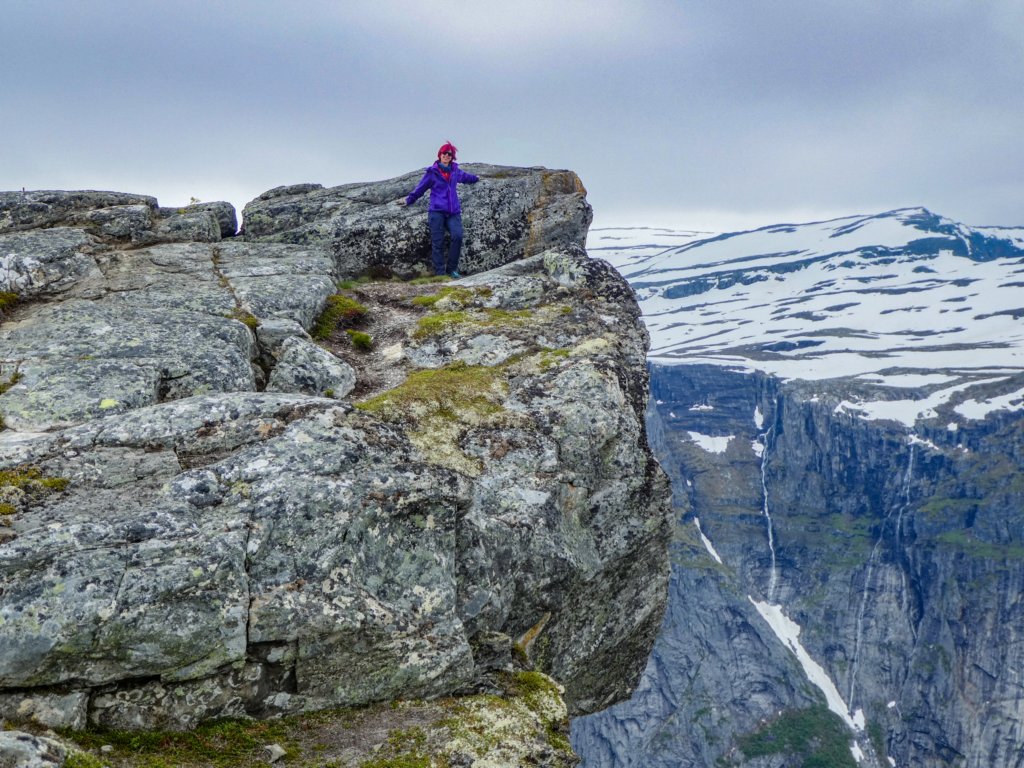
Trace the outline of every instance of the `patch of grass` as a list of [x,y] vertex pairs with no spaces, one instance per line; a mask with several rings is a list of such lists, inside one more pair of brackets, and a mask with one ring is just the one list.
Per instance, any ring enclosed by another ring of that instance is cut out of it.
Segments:
[[480,328],[518,326],[524,325],[533,317],[533,313],[526,310],[478,309],[480,310],[439,312],[422,318],[418,321],[416,329],[413,333],[413,338],[420,339],[444,333],[462,324]]
[[328,338],[334,330],[344,323],[351,323],[365,316],[367,312],[367,308],[351,297],[340,294],[335,294],[328,297],[324,309],[315,321],[310,332],[313,338],[321,340]]
[[368,351],[372,349],[373,343],[372,337],[367,333],[351,329],[347,329],[346,332],[350,339],[354,347],[362,351]]
[[851,736],[842,720],[823,705],[811,708],[785,711],[777,718],[754,733],[742,736],[738,740],[738,746],[747,758],[752,758],[771,755],[790,755],[802,758],[801,768],[856,768],[857,764],[850,751]]
[[222,720],[199,725],[195,730],[184,732],[152,731],[65,731],[61,734],[72,740],[84,749],[97,750],[105,744],[114,748],[109,754],[111,763],[143,768],[173,768],[179,766],[211,766],[219,768],[265,764],[260,758],[265,745],[276,742],[286,749],[285,761],[294,747],[289,733],[293,724],[289,719],[261,721]]
[[409,281],[409,285],[420,285],[447,282],[453,279],[447,275],[436,275],[434,276],[426,276],[414,278]]
[[340,290],[352,290],[357,287],[372,282],[372,280],[367,274],[356,278],[343,280],[337,283],[337,288]]
[[75,751],[68,755],[64,763],[64,768],[103,768],[104,763],[93,755],[85,752]]

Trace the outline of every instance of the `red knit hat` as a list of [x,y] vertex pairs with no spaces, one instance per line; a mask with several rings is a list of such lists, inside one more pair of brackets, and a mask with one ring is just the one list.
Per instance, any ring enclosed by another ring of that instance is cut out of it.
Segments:
[[439,148],[437,155],[438,160],[443,152],[451,152],[453,161],[456,157],[457,149],[449,140]]

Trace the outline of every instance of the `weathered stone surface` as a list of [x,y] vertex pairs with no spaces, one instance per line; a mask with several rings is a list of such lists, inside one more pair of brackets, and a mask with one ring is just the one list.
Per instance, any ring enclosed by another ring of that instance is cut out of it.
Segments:
[[276,353],[277,360],[267,385],[267,391],[300,393],[341,398],[347,396],[355,386],[355,372],[349,365],[339,360],[328,351],[310,341],[294,336],[284,340]]
[[233,237],[237,232],[238,228],[236,212],[233,206],[226,202],[212,202],[210,203],[195,203],[179,208],[160,208],[159,212],[161,216],[168,218],[177,215],[189,215],[197,213],[212,213],[218,224],[220,239]]
[[236,235],[236,218],[233,206],[226,202],[200,203],[178,208],[159,208],[154,197],[113,192],[87,191],[29,191],[25,192],[0,192],[0,233],[57,227],[79,227],[104,242],[143,245],[164,242],[213,242]]
[[63,765],[69,753],[68,748],[57,740],[18,731],[0,731],[0,768],[52,768]]
[[[88,255],[72,250],[59,279],[71,295],[84,294],[89,297],[28,306],[0,329],[0,375],[21,379],[0,397],[0,411],[9,427],[20,430],[47,429],[154,403],[206,392],[255,390],[264,375],[258,363],[273,364],[273,355],[262,354],[253,332],[237,319],[246,316],[286,319],[308,326],[333,290],[328,256],[313,249],[282,245],[180,243]],[[71,230],[49,230],[8,236],[24,238]],[[36,284],[52,290],[54,284],[42,281]],[[88,260],[89,267],[79,265],[76,259]]]
[[[356,276],[371,267],[386,268],[404,275],[427,271],[430,261],[430,245],[426,219],[427,195],[410,208],[397,207],[396,202],[410,193],[422,175],[422,170],[386,181],[327,188],[310,183],[272,189],[246,205],[243,211],[243,232],[245,239],[323,245],[332,249],[340,276]],[[592,213],[579,178],[571,171],[470,164],[461,167],[481,178],[476,185],[460,185],[465,236],[460,269],[466,274],[491,268],[556,247],[584,244]]]
[[[564,683],[570,710],[582,713],[623,697],[636,682],[663,610],[667,576],[668,490],[644,435],[646,337],[632,294],[618,275],[574,246],[542,250],[542,243],[583,237],[590,212],[572,173],[486,167],[494,185],[474,199],[480,216],[491,205],[498,222],[527,221],[491,251],[478,250],[477,268],[537,254],[449,285],[359,284],[356,298],[369,308],[372,350],[358,351],[341,329],[316,346],[306,332],[334,291],[340,265],[336,240],[296,237],[293,243],[214,240],[202,217],[224,213],[213,208],[167,212],[140,200],[55,195],[34,222],[89,221],[78,229],[35,229],[0,236],[19,243],[17,291],[36,293],[0,325],[1,466],[53,479],[48,492],[19,497],[0,534],[0,704],[22,717],[74,720],[85,710],[91,723],[116,728],[182,728],[222,716],[268,716],[331,706],[444,694],[479,685],[523,655]],[[394,180],[344,192],[351,204],[379,201],[377,220],[391,228],[424,216],[398,207]],[[147,245],[140,229],[147,209],[155,228],[193,241]],[[282,203],[318,190],[295,187],[264,196],[262,203]],[[361,273],[381,260],[367,250],[343,262]],[[24,265],[50,252],[51,273]],[[578,217],[559,230],[564,205]],[[19,228],[34,221],[23,209],[16,209]],[[336,235],[345,217],[329,219]],[[395,264],[416,260],[394,252]]]
[[102,277],[92,253],[97,251],[96,242],[80,230],[67,228],[55,228],[21,233],[0,234],[0,291],[16,293],[24,300],[49,294],[58,294],[91,279],[98,280]]
[[32,229],[80,225],[87,214],[110,209],[121,209],[140,206],[154,211],[158,205],[155,197],[114,192],[48,190],[50,191],[0,192],[0,232],[11,232]]
[[39,725],[49,728],[59,728],[82,729],[87,726],[87,710],[89,699],[88,694],[82,691],[67,694],[43,692],[37,695],[25,696],[20,694],[12,695],[0,694],[0,717],[21,722],[30,720]]

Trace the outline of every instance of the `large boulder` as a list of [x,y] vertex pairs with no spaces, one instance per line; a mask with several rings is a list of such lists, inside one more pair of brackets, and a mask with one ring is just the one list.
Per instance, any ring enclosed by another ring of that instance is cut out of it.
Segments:
[[41,191],[0,192],[0,234],[52,227],[79,227],[105,242],[143,244],[192,241],[212,242],[235,235],[237,230],[235,209],[227,202],[196,203],[178,208],[160,208],[155,197],[114,192],[45,190]]
[[[43,243],[62,267],[0,325],[0,601],[0,716],[32,717],[49,726],[91,724],[117,728],[184,728],[217,716],[278,714],[486,687],[495,672],[526,662],[561,681],[571,713],[588,712],[626,696],[636,683],[662,617],[667,584],[668,489],[644,434],[647,338],[631,291],[614,270],[573,246],[559,247],[449,284],[360,283],[345,299],[361,305],[360,327],[371,341],[358,350],[342,329],[317,322],[318,347],[307,333],[335,288],[336,262],[324,245],[230,241],[118,246],[77,228],[18,231],[18,264],[37,257],[33,243]],[[411,214],[394,205],[386,209],[399,222]]]
[[[426,215],[429,193],[408,209],[396,204],[410,193],[422,176],[422,170],[385,181],[353,184],[325,188],[318,184],[302,184],[271,189],[244,206],[242,231],[246,240],[325,245],[334,255],[340,276],[364,274],[368,269],[390,270],[406,276],[425,270],[430,266],[430,244]],[[465,237],[460,267],[464,273],[482,271],[559,246],[584,245],[592,214],[582,182],[573,171],[469,164],[461,167],[481,178],[476,185],[460,185]]]

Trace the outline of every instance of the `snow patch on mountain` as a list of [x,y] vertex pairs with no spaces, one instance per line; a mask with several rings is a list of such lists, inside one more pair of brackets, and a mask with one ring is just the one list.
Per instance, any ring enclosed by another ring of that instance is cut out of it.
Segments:
[[867,390],[907,390],[903,396],[882,395],[844,401],[841,408],[863,418],[892,419],[907,424],[933,415],[941,404],[956,404],[961,418],[980,418],[996,409],[1024,409],[1024,399],[1004,392],[977,391],[995,375],[1019,389],[1024,363],[1024,227],[969,227],[917,207],[876,214],[800,224],[781,224],[750,231],[709,236],[701,232],[648,228],[592,230],[588,242],[591,255],[609,260],[634,287],[651,337],[649,359],[660,364],[716,364],[743,371],[760,370],[786,380],[815,381],[845,377],[865,384]]

